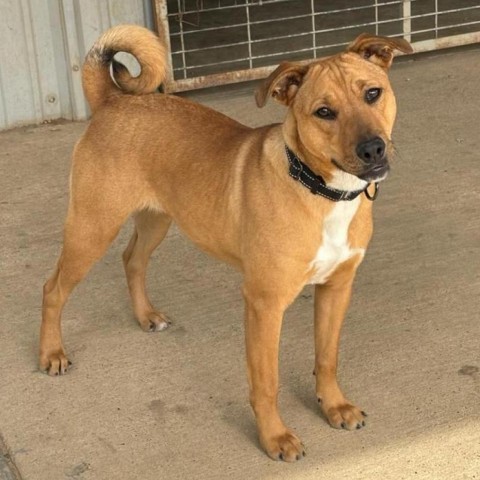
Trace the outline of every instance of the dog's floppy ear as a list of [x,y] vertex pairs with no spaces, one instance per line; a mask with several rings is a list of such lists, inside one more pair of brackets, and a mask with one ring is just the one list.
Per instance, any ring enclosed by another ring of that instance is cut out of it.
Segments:
[[280,103],[286,105],[290,104],[298,90],[308,69],[308,66],[295,63],[283,62],[269,75],[255,92],[255,99],[258,107],[264,107],[269,96],[271,96]]
[[412,53],[413,49],[409,43],[404,38],[391,38],[379,36],[375,36],[367,33],[364,33],[359,36],[347,47],[347,51],[356,53],[371,62],[381,67],[386,70],[390,69],[393,59],[395,49],[404,53]]

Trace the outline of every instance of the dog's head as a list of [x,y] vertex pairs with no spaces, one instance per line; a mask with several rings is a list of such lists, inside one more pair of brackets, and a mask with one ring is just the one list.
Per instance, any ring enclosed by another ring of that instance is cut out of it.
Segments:
[[413,51],[409,43],[402,39],[394,39],[363,34],[348,46],[346,52],[306,65],[299,63],[283,63],[270,75],[256,92],[257,106],[262,107],[270,96],[280,103],[290,107],[283,127],[285,139],[312,168],[328,180],[339,174],[345,176],[345,172],[367,182],[384,180],[389,170],[388,159],[393,150],[391,135],[396,113],[395,98],[387,75],[396,50],[408,53]]

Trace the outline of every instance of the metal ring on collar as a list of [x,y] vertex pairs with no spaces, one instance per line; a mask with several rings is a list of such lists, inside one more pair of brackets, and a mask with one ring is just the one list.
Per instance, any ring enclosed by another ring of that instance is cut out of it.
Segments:
[[367,186],[364,191],[365,195],[366,196],[368,200],[373,201],[377,198],[378,194],[379,187],[379,183],[374,182],[376,183],[374,183],[375,190],[373,195],[370,195],[369,191],[368,193],[368,188],[370,185],[371,184],[367,185]]

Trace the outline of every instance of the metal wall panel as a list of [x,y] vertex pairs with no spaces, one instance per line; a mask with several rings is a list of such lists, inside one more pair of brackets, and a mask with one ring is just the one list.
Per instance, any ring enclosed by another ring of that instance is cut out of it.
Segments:
[[10,128],[21,124],[36,123],[57,118],[84,119],[88,117],[88,109],[83,97],[80,67],[86,52],[100,34],[111,26],[122,23],[130,23],[151,26],[150,0],[0,0],[0,129]]
[[[25,119],[34,122],[39,122],[44,118],[59,117],[58,89],[53,76],[49,75],[40,76],[40,68],[51,69],[51,57],[43,54],[44,50],[52,48],[52,38],[46,27],[49,22],[48,13],[45,9],[39,12],[35,11],[35,3],[31,4],[25,0],[0,0],[0,17],[2,24],[0,32],[0,127],[12,126]],[[55,98],[47,96],[51,93],[55,93]],[[45,28],[41,27],[47,21]]]

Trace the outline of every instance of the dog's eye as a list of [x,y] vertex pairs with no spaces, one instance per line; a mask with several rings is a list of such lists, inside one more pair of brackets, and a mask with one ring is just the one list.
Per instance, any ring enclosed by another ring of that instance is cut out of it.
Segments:
[[327,107],[320,107],[315,113],[316,116],[322,119],[330,120],[334,120],[337,116],[336,112]]
[[379,98],[381,96],[382,90],[381,88],[371,88],[366,91],[365,95],[365,99],[366,103],[371,104],[375,103]]

